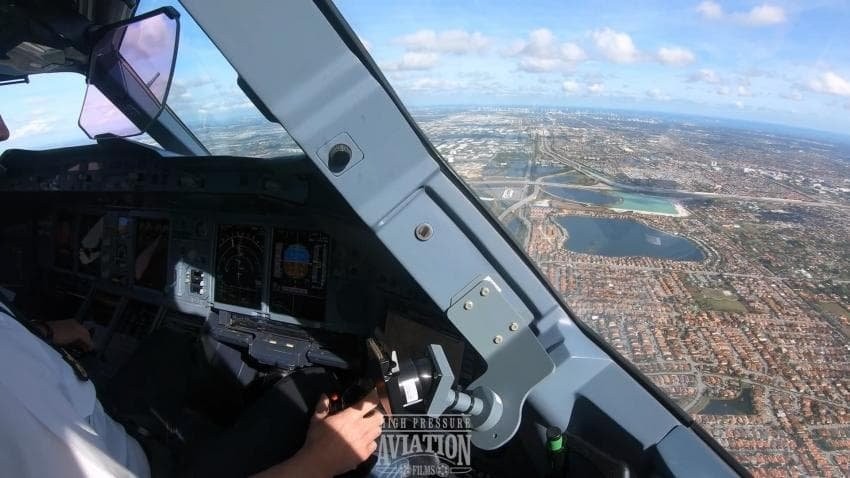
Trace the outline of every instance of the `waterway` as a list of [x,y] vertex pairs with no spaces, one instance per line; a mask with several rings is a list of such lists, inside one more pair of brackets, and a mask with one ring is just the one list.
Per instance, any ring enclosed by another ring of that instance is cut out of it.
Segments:
[[573,252],[613,257],[629,257],[638,256],[659,258],[680,261],[700,261],[704,259],[704,254],[695,243],[685,238],[663,232],[630,219],[617,219],[583,216],[559,216],[556,221],[567,230],[569,236],[563,246]]

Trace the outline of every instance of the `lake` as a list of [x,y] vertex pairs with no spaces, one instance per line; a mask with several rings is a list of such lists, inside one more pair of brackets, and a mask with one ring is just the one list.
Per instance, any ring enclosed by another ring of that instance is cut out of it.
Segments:
[[569,237],[564,243],[564,247],[573,252],[614,257],[642,256],[682,261],[700,261],[704,259],[704,254],[695,243],[685,238],[669,234],[630,219],[616,219],[582,216],[560,216],[555,220],[568,231]]
[[707,415],[748,415],[756,413],[753,401],[753,391],[751,387],[743,387],[741,393],[738,397],[731,399],[712,399],[700,410],[695,413]]
[[619,203],[622,199],[609,193],[583,189],[578,189],[566,187],[558,187],[546,186],[543,191],[553,196],[570,201],[601,206],[613,206]]
[[666,198],[636,193],[631,193],[616,191],[599,191],[566,187],[546,186],[543,191],[558,198],[579,203],[631,211],[675,215],[679,214],[676,207],[672,201]]

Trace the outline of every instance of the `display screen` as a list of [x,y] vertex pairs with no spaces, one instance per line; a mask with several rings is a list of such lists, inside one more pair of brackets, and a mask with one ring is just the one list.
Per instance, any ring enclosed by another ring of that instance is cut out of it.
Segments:
[[324,310],[330,243],[330,239],[325,233],[317,232],[287,230],[275,228],[273,238],[271,269],[270,311],[311,320],[323,320]]
[[81,215],[78,233],[78,248],[79,272],[94,276],[99,277],[101,272],[101,260],[103,244],[104,222],[104,217],[100,215]]
[[259,308],[262,300],[265,242],[265,230],[262,226],[242,225],[220,225],[218,230],[216,250],[214,299],[218,302],[255,309]]
[[144,287],[161,291],[165,289],[167,278],[169,227],[169,220],[163,219],[137,218],[136,223],[135,262],[134,270],[135,284]]

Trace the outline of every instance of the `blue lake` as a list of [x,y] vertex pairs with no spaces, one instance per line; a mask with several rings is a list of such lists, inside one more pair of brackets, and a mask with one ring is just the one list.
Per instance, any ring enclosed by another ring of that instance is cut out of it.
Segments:
[[564,243],[564,247],[573,252],[614,257],[642,256],[682,261],[700,261],[704,259],[704,255],[697,245],[688,239],[663,232],[630,219],[615,219],[584,216],[562,216],[557,218],[557,222],[568,231],[569,237]]
[[618,197],[604,192],[582,189],[577,189],[565,187],[553,187],[549,186],[542,189],[547,193],[556,197],[567,200],[587,204],[591,204],[601,206],[613,206],[622,200]]

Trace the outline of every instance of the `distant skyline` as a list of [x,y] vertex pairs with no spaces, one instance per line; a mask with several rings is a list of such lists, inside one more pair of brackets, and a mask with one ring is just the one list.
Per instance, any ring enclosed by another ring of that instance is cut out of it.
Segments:
[[[848,45],[850,1],[818,0],[801,4],[788,2],[660,1],[567,2],[550,0],[528,2],[470,1],[391,2],[386,0],[339,0],[337,5],[408,107],[440,105],[486,105],[597,108],[673,113],[761,122],[850,135],[850,49]],[[188,15],[183,15],[180,48],[169,104],[193,129],[234,117],[259,117],[257,112],[235,85],[235,73]],[[76,124],[85,88],[83,77],[72,74],[32,75],[31,84],[0,87],[0,113],[10,126],[12,140],[0,144],[0,150],[15,147],[46,147],[87,141]],[[138,12],[148,11],[172,2],[143,0]]]

